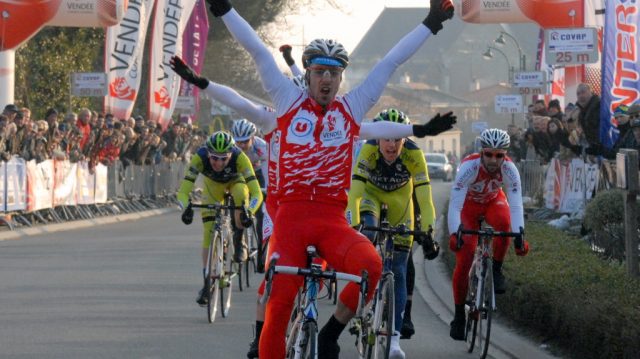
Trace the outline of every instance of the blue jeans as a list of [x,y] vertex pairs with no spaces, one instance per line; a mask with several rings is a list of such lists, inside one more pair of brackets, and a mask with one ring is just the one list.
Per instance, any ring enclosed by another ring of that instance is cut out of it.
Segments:
[[[395,330],[399,332],[402,326],[403,320],[403,313],[405,308],[407,297],[407,288],[406,281],[409,252],[395,251],[394,250],[392,266],[392,271],[394,275],[394,295],[395,313],[394,324]],[[361,220],[366,226],[378,226],[378,219],[370,213],[362,213]],[[375,236],[375,232],[362,231],[371,241]]]

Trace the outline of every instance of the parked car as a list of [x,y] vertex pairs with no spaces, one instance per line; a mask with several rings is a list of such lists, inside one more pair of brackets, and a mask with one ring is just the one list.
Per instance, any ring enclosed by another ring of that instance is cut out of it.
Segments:
[[435,178],[439,178],[444,181],[448,182],[452,181],[454,177],[453,168],[445,154],[439,153],[426,153],[425,157],[427,164],[429,175],[431,179]]

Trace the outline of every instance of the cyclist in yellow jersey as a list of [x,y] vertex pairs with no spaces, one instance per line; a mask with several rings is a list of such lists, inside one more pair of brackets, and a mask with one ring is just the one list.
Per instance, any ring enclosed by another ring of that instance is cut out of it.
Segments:
[[[183,210],[182,221],[186,224],[191,224],[193,217],[193,210],[189,205],[189,195],[199,174],[204,176],[203,192],[204,196],[203,203],[220,203],[224,201],[225,194],[228,192],[232,195],[234,204],[247,206],[248,211],[254,215],[262,202],[262,193],[249,158],[236,146],[232,136],[225,132],[219,131],[214,133],[196,153],[192,158],[180,186],[177,197],[180,205]],[[243,229],[252,225],[252,221],[243,210],[236,210],[234,214],[233,242],[234,246],[234,261],[240,262],[247,259],[247,250],[246,245],[243,241]],[[203,223],[202,261],[204,276],[211,236],[211,231],[214,224],[214,213],[211,209],[201,211]],[[207,305],[207,299],[203,288],[199,293],[197,301],[199,305]]]
[[[435,214],[426,162],[423,153],[412,140],[402,139],[389,139],[371,140],[362,146],[354,167],[348,199],[347,219],[353,227],[362,223],[367,226],[377,226],[381,204],[385,202],[388,206],[388,220],[392,226],[405,224],[409,229],[413,229],[414,209],[412,195],[414,191],[421,211],[421,225],[424,230],[433,226]],[[391,340],[390,358],[404,358],[404,354],[399,344],[400,330],[403,323],[403,314],[407,297],[406,275],[407,269],[407,262],[412,245],[413,236],[395,236],[394,241],[393,269],[395,286],[395,332]],[[389,109],[381,112],[374,121],[388,121],[409,124],[409,119],[403,113],[395,109]],[[373,239],[375,233],[364,231],[368,238]],[[437,253],[438,247],[431,247]]]

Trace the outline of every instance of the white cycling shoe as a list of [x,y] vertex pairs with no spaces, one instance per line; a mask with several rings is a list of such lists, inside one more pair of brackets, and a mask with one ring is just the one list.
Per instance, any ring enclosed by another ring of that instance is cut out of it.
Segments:
[[401,349],[400,344],[400,334],[399,332],[395,332],[393,336],[391,338],[389,359],[405,359],[405,354],[403,350]]

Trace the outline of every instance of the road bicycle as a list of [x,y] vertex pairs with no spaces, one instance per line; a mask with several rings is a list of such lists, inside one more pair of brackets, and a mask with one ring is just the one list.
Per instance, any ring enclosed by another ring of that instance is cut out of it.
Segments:
[[395,316],[395,288],[394,275],[392,269],[394,248],[393,239],[394,235],[429,235],[426,231],[410,230],[403,224],[391,227],[388,218],[388,208],[387,204],[382,204],[380,214],[380,226],[364,226],[361,230],[378,232],[374,243],[380,252],[383,262],[383,271],[372,300],[365,308],[361,316],[356,315],[351,322],[350,333],[356,336],[356,346],[360,358],[380,358],[389,359],[391,338],[394,334],[395,328],[394,324]]
[[523,232],[508,232],[495,231],[492,227],[482,225],[483,218],[479,218],[479,230],[464,229],[461,223],[457,233],[457,248],[460,249],[464,243],[462,235],[478,235],[478,244],[469,273],[469,281],[465,309],[467,319],[465,330],[465,337],[468,347],[468,352],[472,353],[476,347],[480,350],[480,359],[486,358],[490,343],[492,315],[496,310],[495,296],[493,278],[493,259],[491,243],[494,237],[515,237],[516,247],[521,248]]
[[356,283],[360,286],[360,298],[357,312],[359,313],[363,310],[366,299],[368,274],[364,269],[361,276],[330,270],[323,271],[321,265],[312,263],[317,254],[315,246],[308,246],[306,250],[307,254],[307,264],[305,268],[297,267],[276,265],[278,258],[272,258],[265,276],[266,280],[265,292],[260,303],[265,303],[270,295],[273,277],[277,274],[285,274],[303,276],[304,280],[303,285],[299,290],[286,335],[286,359],[318,359],[317,341],[318,331],[318,320],[317,297],[321,281],[325,279],[343,280]]
[[196,208],[205,209],[214,211],[214,225],[211,232],[211,241],[208,250],[207,263],[205,267],[204,280],[204,289],[207,295],[207,316],[209,323],[215,322],[219,302],[220,300],[221,314],[223,318],[228,316],[231,304],[232,289],[231,282],[235,276],[241,276],[241,267],[242,263],[237,263],[232,260],[233,256],[233,245],[230,245],[230,239],[232,236],[231,217],[234,210],[244,210],[243,206],[234,206],[229,196],[225,198],[224,204],[215,203],[211,204],[204,204],[190,203],[189,206]]
[[[246,261],[244,261],[244,276],[246,287],[250,288],[250,277],[251,267],[253,267],[253,273],[262,272],[259,268],[262,261],[263,252],[262,246],[259,242],[259,238],[257,232],[256,217],[252,217],[253,224],[249,227],[244,229],[244,234],[248,248],[248,256]],[[239,277],[239,288],[241,292],[243,289],[243,277],[242,273]]]

